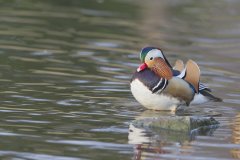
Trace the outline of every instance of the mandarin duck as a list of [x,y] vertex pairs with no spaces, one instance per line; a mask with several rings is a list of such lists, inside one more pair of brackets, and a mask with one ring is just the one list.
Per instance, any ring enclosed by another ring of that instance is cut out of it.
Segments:
[[200,104],[211,100],[214,101],[221,101],[221,99],[212,95],[210,89],[200,82],[200,70],[197,64],[192,60],[188,60],[185,66],[182,60],[177,60],[174,67],[172,67],[161,50],[161,49],[154,47],[144,47],[140,53],[140,57],[142,64],[138,67],[131,80],[130,85],[131,91],[136,100],[141,104],[148,109],[159,110],[176,110],[179,106],[184,105],[188,106],[190,104]]

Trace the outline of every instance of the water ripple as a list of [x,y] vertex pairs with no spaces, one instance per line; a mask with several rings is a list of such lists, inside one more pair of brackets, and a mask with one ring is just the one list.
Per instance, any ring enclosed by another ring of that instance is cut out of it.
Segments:
[[26,152],[22,152],[6,151],[0,151],[0,156],[14,156],[22,158],[30,159],[39,160],[47,159],[56,160],[82,160],[82,158],[78,158],[63,156],[57,156],[45,154],[41,154]]
[[131,149],[131,145],[125,144],[121,144],[111,143],[95,141],[87,141],[81,140],[83,141],[77,140],[48,140],[47,142],[51,143],[62,144],[70,144],[74,145],[87,146],[93,148],[104,149],[113,150],[117,150],[121,148],[125,150],[130,149]]

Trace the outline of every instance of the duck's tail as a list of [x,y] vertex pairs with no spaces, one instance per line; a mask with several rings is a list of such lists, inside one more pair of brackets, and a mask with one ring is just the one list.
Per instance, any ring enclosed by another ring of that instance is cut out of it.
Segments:
[[199,86],[199,93],[206,97],[207,99],[215,102],[221,102],[222,100],[222,99],[215,96],[210,93],[212,92],[211,89],[204,85],[205,84],[200,83]]
[[198,92],[207,98],[211,101],[218,102],[222,102],[222,99],[211,94],[209,90],[206,89],[202,90],[201,90]]

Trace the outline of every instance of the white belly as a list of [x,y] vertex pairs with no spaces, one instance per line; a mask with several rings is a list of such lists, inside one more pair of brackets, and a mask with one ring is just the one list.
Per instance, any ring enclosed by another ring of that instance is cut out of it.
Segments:
[[135,79],[131,84],[131,91],[136,100],[145,107],[149,109],[158,110],[175,110],[181,103],[179,100],[173,97],[168,96],[161,94],[154,94],[145,86],[137,79]]

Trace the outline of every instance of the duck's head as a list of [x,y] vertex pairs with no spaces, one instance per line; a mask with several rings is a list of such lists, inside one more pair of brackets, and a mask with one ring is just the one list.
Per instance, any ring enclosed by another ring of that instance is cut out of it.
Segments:
[[142,64],[138,67],[137,72],[140,72],[147,68],[151,69],[153,71],[158,75],[161,77],[163,77],[169,79],[172,77],[172,68],[168,61],[165,57],[163,53],[159,48],[153,47],[146,47],[142,49],[140,53],[140,57]]

